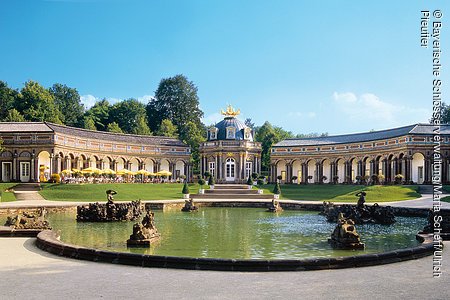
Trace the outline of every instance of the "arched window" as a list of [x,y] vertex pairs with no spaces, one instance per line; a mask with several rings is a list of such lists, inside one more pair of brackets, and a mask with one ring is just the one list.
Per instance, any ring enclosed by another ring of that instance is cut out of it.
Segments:
[[232,158],[227,158],[226,161],[226,181],[234,181],[235,179],[235,160]]

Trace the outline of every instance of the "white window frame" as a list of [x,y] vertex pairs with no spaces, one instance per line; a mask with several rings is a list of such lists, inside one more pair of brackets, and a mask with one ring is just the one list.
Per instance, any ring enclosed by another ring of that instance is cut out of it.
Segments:
[[215,162],[209,162],[208,165],[208,169],[211,175],[211,176],[215,177]]
[[218,132],[217,128],[214,128],[210,129],[210,140],[216,140],[217,138],[217,130]]
[[244,132],[244,139],[247,140],[251,139],[251,132],[249,128],[246,128]]
[[226,138],[229,139],[235,139],[236,137],[236,132],[234,127],[227,127],[226,130]]
[[250,177],[252,173],[252,169],[253,165],[251,161],[247,161],[245,164],[245,175],[246,173],[245,178],[246,178]]

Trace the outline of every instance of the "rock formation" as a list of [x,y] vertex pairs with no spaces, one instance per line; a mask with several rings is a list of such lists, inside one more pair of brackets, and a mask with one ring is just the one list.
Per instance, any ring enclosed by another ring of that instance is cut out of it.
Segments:
[[117,221],[121,221],[136,220],[141,215],[142,211],[142,206],[140,201],[134,201],[127,203],[113,203],[113,195],[117,193],[112,190],[106,191],[107,195],[107,204],[93,203],[88,204],[90,205],[81,205],[77,206],[77,221],[98,222]]
[[133,233],[127,241],[127,246],[143,246],[148,247],[152,243],[160,238],[160,234],[158,232],[154,223],[154,214],[152,211],[148,210],[141,223],[135,223],[133,227]]
[[198,209],[198,207],[194,205],[192,197],[191,199],[188,200],[188,199],[185,200],[185,204],[181,210],[181,211],[186,212],[197,211]]
[[345,218],[351,219],[357,224],[373,223],[380,224],[385,224],[387,225],[395,223],[395,216],[392,207],[388,206],[380,206],[376,203],[371,206],[362,204],[356,206],[352,205],[336,205],[331,202],[323,202],[323,209],[321,214],[326,216],[328,222],[337,222],[340,213],[342,213]]
[[351,219],[345,218],[343,214],[340,212],[338,219],[337,225],[332,234],[330,239],[328,241],[334,249],[348,250],[359,249],[364,249],[364,243],[361,243],[360,238],[356,230],[355,223]]
[[27,212],[23,212],[18,214],[13,217],[8,216],[4,226],[9,226],[15,229],[41,229],[43,230],[48,229],[52,229],[47,220],[45,220],[46,211],[45,208],[40,208],[37,214]]

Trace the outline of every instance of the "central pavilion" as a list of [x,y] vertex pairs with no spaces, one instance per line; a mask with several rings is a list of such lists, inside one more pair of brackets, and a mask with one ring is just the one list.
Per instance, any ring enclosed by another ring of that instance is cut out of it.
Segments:
[[205,172],[209,171],[218,183],[244,183],[252,173],[261,173],[261,144],[254,141],[254,130],[235,117],[240,114],[240,110],[235,111],[230,104],[226,110],[220,113],[225,116],[223,120],[208,129],[207,137],[207,141],[200,144],[200,169],[202,176]]

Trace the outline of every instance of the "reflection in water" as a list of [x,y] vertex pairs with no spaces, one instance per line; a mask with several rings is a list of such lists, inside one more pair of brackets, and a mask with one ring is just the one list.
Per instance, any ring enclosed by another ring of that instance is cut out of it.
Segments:
[[197,213],[185,213],[177,211],[155,211],[155,222],[162,239],[148,249],[131,248],[127,250],[126,241],[131,233],[134,222],[88,223],[76,223],[74,213],[49,214],[49,220],[54,229],[61,230],[61,240],[73,244],[107,250],[170,256],[261,259],[295,259],[315,257],[329,257],[380,252],[417,245],[415,235],[426,223],[425,218],[407,218],[397,217],[397,223],[389,226],[368,224],[358,226],[357,230],[366,246],[366,250],[333,250],[327,241],[336,225],[329,223],[315,212],[299,211],[285,211],[277,214],[267,213],[264,209],[248,208],[203,208]]

